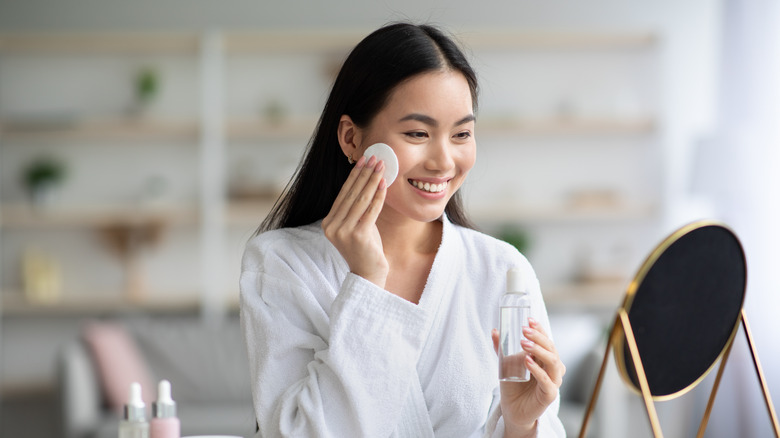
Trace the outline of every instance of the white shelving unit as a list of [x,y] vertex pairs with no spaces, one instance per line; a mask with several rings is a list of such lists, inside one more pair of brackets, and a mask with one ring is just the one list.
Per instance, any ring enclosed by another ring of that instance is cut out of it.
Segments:
[[[178,300],[185,309],[198,302],[203,314],[216,317],[235,300],[234,279],[242,242],[250,235],[273,204],[275,194],[294,166],[314,127],[336,66],[365,31],[247,32],[169,34],[34,34],[0,35],[0,93],[7,93],[21,81],[32,81],[27,92],[48,92],[67,110],[64,114],[46,108],[42,96],[35,96],[41,105],[15,107],[23,96],[19,92],[0,106],[0,152],[2,173],[12,172],[35,152],[82,158],[90,154],[115,154],[137,173],[143,173],[146,165],[157,170],[175,168],[171,198],[144,203],[126,195],[127,187],[117,189],[116,199],[79,199],[79,192],[41,213],[29,207],[12,177],[0,179],[0,230],[4,242],[2,296],[14,303],[4,311],[25,313],[16,296],[22,288],[21,276],[11,271],[29,238],[58,240],[52,236],[112,227],[128,229],[159,222],[174,239],[163,238],[159,246],[174,246],[165,256],[152,256],[152,275],[161,275],[163,264],[181,253],[189,264],[178,262],[172,276],[198,277],[200,291],[174,299],[160,298],[165,307]],[[509,86],[503,99],[495,92],[503,83],[489,76],[479,115],[478,136],[482,153],[494,162],[501,150],[512,148],[535,156],[591,147],[600,141],[613,148],[627,137],[628,149],[652,149],[657,125],[652,109],[626,112],[584,111],[560,102],[561,96],[543,94],[568,90],[535,90],[529,105],[544,101],[545,108],[536,112],[511,104],[512,94],[523,93],[523,86]],[[531,32],[473,30],[460,35],[476,59],[477,71],[512,71],[539,60],[558,68],[573,59],[575,67],[591,56],[613,67],[621,63],[645,63],[657,44],[653,33]],[[543,231],[537,234],[541,243],[549,225],[575,231],[581,227],[652,222],[660,199],[649,195],[629,201],[574,209],[566,203],[479,195],[487,201],[475,205],[473,215],[481,225],[514,224]],[[129,86],[131,67],[160,63],[166,74],[162,86],[174,89],[144,116],[128,116],[121,104],[130,104],[128,91],[101,97],[108,84]],[[90,84],[68,75],[75,60],[94,64],[96,96],[65,92],[71,79],[80,88]],[[49,65],[52,69],[64,64],[63,83],[52,84],[50,75],[24,77],[20,70]],[[256,197],[232,197],[235,183],[248,173]],[[154,306],[155,297],[174,282],[166,277],[159,291],[150,289],[140,307]],[[557,279],[558,288],[573,296],[589,289]],[[110,195],[114,181],[103,174],[92,181]],[[596,101],[604,84],[596,85],[588,96]],[[66,310],[70,288],[65,285],[61,307]],[[650,163],[650,174],[661,174],[660,163]],[[128,305],[121,295],[115,297],[118,310]],[[486,170],[476,178],[495,184]],[[560,87],[567,79],[553,71]],[[122,164],[108,163],[106,167],[122,168]],[[632,75],[630,66],[619,74]],[[186,180],[178,186],[176,174]],[[103,251],[98,244],[88,250]],[[627,58],[615,61],[613,54]]]

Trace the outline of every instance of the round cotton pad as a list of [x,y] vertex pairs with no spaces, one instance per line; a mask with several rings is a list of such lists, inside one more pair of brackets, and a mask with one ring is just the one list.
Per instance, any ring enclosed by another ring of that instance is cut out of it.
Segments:
[[393,183],[397,176],[399,167],[398,160],[391,147],[383,143],[376,143],[367,148],[363,155],[367,160],[372,156],[376,156],[377,160],[381,160],[384,161],[385,168],[384,173],[384,177],[388,187]]

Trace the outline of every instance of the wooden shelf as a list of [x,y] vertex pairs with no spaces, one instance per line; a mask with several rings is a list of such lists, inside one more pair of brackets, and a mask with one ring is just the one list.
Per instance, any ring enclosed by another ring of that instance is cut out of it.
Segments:
[[[120,53],[124,54],[197,53],[201,43],[201,36],[197,33],[129,32],[59,32],[39,33],[22,32],[12,33],[0,33],[0,53]],[[616,32],[539,30],[535,31],[521,31],[505,29],[477,29],[462,30],[456,36],[472,49],[618,49],[650,47],[658,41],[654,32]],[[225,50],[231,53],[277,52],[349,50],[372,30],[356,29],[298,29],[283,31],[235,31],[223,32]]]
[[596,134],[611,135],[632,134],[641,135],[651,133],[655,128],[654,120],[649,117],[627,118],[587,118],[569,117],[531,118],[489,117],[477,121],[477,135],[589,135]]
[[39,53],[52,54],[63,53],[67,54],[80,53],[103,54],[167,54],[174,53],[197,54],[200,44],[200,36],[195,33],[156,33],[152,32],[136,33],[107,32],[57,33],[53,32],[45,33],[18,32],[0,34],[0,53]]
[[194,313],[200,310],[201,305],[197,298],[162,301],[147,301],[136,303],[121,300],[114,298],[98,298],[102,296],[122,296],[119,292],[104,293],[97,292],[90,294],[85,294],[85,298],[74,298],[64,299],[51,303],[33,303],[25,299],[22,293],[17,291],[3,291],[2,306],[2,316],[73,316],[136,313]]
[[[199,222],[198,213],[195,207],[158,207],[136,208],[129,206],[104,206],[54,207],[38,211],[27,204],[5,204],[0,207],[0,227],[20,229],[59,228],[134,226],[153,224],[172,225],[192,225]],[[270,211],[277,197],[257,199],[229,201],[226,207],[225,224],[231,226],[258,225]]]
[[524,223],[528,224],[593,222],[598,223],[607,223],[652,219],[658,210],[651,205],[644,205],[582,208],[561,206],[526,206],[509,201],[491,206],[471,207],[472,216],[475,221],[485,223]]
[[[585,31],[522,31],[503,29],[467,29],[454,35],[471,49],[487,50],[494,49],[572,49],[576,50],[591,49],[641,49],[651,47],[658,41],[654,32],[607,32]],[[227,51],[234,53],[273,52],[347,50],[351,48],[371,31],[355,29],[353,30],[301,30],[258,32],[247,31],[241,32],[230,32],[225,34],[225,46]]]
[[585,31],[523,31],[492,29],[490,30],[468,30],[461,33],[459,37],[464,43],[472,49],[488,50],[497,49],[570,49],[574,50],[595,49],[642,49],[651,47],[657,43],[656,33],[650,32],[607,32]]
[[88,140],[133,140],[164,139],[196,142],[200,131],[199,124],[196,120],[170,120],[127,117],[123,118],[55,120],[37,122],[33,121],[14,122],[10,121],[0,122],[0,132],[5,142],[12,141],[55,140],[59,141]]
[[571,310],[581,312],[588,310],[593,311],[613,311],[622,304],[629,281],[629,279],[610,279],[612,280],[561,283],[546,285],[542,284],[542,291],[548,309],[553,309],[559,311]]
[[[651,117],[621,118],[610,119],[606,118],[520,118],[487,116],[477,121],[477,134],[486,136],[507,135],[643,135],[654,132],[655,122]],[[277,140],[281,139],[298,140],[306,140],[312,135],[317,123],[317,116],[286,119],[276,123],[259,118],[229,119],[225,127],[230,140]]]
[[237,118],[228,120],[226,124],[227,137],[232,141],[245,140],[284,140],[284,139],[305,141],[312,135],[317,123],[317,116],[305,117],[285,119],[275,123],[261,118]]
[[[200,130],[198,122],[194,120],[117,119],[29,123],[0,122],[0,133],[6,141],[30,141],[51,140],[64,141],[113,140],[126,141],[154,139],[166,139],[196,143]],[[596,134],[611,135],[632,134],[640,135],[652,133],[656,125],[652,118],[618,119],[548,118],[526,119],[514,118],[484,117],[477,123],[478,135],[587,135]],[[312,135],[317,123],[316,116],[282,120],[276,123],[260,118],[229,119],[226,123],[227,136],[231,141],[250,140],[306,140]]]
[[298,52],[348,51],[371,31],[349,30],[332,30],[305,30],[271,31],[262,32],[258,31],[229,32],[224,35],[224,46],[227,53]]
[[2,227],[22,229],[49,228],[124,226],[134,226],[152,224],[166,224],[185,225],[197,223],[197,212],[195,208],[183,206],[173,207],[113,206],[85,206],[53,207],[41,210],[37,210],[28,204],[4,204],[0,209],[0,223]]
[[264,198],[256,200],[248,200],[232,201],[228,203],[226,217],[226,221],[227,225],[236,226],[252,226],[257,227],[269,213],[277,198]]

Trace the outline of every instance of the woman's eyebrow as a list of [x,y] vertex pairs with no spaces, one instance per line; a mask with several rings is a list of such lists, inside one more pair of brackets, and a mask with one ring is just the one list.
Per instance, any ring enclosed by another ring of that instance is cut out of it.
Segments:
[[431,117],[423,114],[416,113],[412,113],[400,118],[399,122],[407,121],[411,120],[418,121],[427,125],[434,127],[438,127],[438,122]]
[[[422,114],[416,113],[412,113],[403,117],[399,120],[400,122],[412,120],[420,122],[433,127],[438,127],[438,122],[433,118],[429,116]],[[454,126],[458,126],[475,120],[475,116],[473,114],[469,114],[452,125]]]
[[466,123],[471,122],[476,120],[475,116],[473,114],[469,114],[469,115],[463,118],[454,124],[453,126],[459,126]]

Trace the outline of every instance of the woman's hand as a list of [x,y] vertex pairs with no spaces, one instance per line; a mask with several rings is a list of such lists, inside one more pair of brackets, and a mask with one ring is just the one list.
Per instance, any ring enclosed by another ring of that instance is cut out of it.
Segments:
[[[523,327],[525,338],[521,343],[526,354],[525,363],[531,374],[531,379],[527,382],[501,382],[501,407],[505,425],[505,437],[515,437],[535,436],[536,423],[538,419],[557,396],[565,370],[565,366],[561,361],[553,343],[536,320],[529,318],[529,327]],[[494,347],[498,352],[499,338],[499,332],[494,329],[492,333]]]
[[387,189],[383,176],[384,162],[379,162],[372,156],[368,161],[362,156],[358,161],[345,182],[328,214],[321,222],[325,235],[345,259],[351,272],[368,280],[380,287],[384,288],[389,269],[389,265],[383,251],[382,241],[376,225],[376,221],[384,203]]

